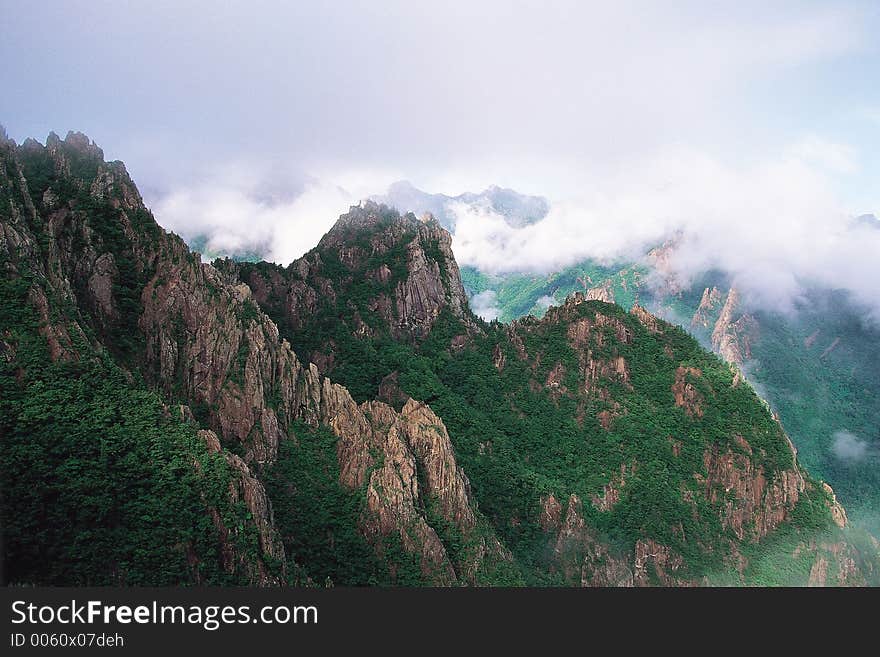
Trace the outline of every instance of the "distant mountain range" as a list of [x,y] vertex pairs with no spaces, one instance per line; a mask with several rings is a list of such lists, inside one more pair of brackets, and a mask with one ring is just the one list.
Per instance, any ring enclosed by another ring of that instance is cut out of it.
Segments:
[[468,192],[455,196],[428,193],[418,189],[407,181],[400,181],[391,185],[385,194],[372,197],[372,200],[397,208],[402,212],[412,212],[419,216],[427,212],[432,214],[446,230],[454,233],[457,219],[455,209],[458,204],[493,212],[502,216],[509,226],[520,227],[538,222],[546,216],[550,208],[549,202],[544,197],[524,195],[510,189],[502,188],[494,185],[479,193]]

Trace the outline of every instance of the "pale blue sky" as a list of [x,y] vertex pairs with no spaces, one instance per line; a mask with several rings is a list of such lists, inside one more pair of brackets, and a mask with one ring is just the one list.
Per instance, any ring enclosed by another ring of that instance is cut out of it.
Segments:
[[[498,256],[504,263],[544,269],[588,255],[612,254],[624,248],[619,238],[650,240],[678,226],[689,227],[706,247],[694,267],[717,263],[774,280],[789,294],[791,277],[843,272],[830,282],[863,281],[863,297],[880,299],[873,256],[865,240],[822,249],[847,215],[880,210],[880,2],[614,2],[489,0],[334,2],[42,2],[0,0],[5,25],[0,47],[0,121],[15,140],[73,129],[88,133],[111,158],[124,159],[162,224],[186,235],[204,231],[232,249],[254,240],[273,244],[271,257],[284,263],[311,247],[349,202],[381,191],[392,181],[405,178],[430,191],[453,194],[497,184],[548,196],[555,204],[541,234]],[[476,222],[468,246],[459,237],[456,254],[465,262],[494,254],[483,242],[486,223]],[[742,254],[742,263],[730,262],[730,251]]]
[[842,144],[858,164],[842,184],[855,205],[874,202],[880,143],[880,61],[878,55],[880,4],[855,2],[633,3],[538,2],[348,2],[326,3],[23,2],[3,0],[5,30],[0,46],[0,119],[15,139],[75,129],[87,132],[113,157],[124,158],[146,186],[164,184],[163,175],[186,176],[213,160],[276,158],[306,173],[335,167],[391,170],[426,183],[500,182],[552,193],[561,183],[545,163],[590,169],[623,166],[661,148],[682,145],[732,162],[764,157],[806,137]]

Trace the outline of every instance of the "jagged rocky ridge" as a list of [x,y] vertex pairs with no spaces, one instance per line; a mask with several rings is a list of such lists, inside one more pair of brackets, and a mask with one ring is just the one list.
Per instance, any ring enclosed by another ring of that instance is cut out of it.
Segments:
[[[46,144],[3,142],[2,252],[5,281],[27,281],[27,301],[40,317],[39,329],[53,363],[108,356],[136,384],[157,391],[167,412],[200,439],[203,454],[219,456],[228,467],[223,504],[247,511],[235,526],[212,504],[205,504],[221,571],[259,585],[304,580],[310,567],[289,550],[288,528],[279,528],[263,480],[279,460],[280,446],[314,440],[313,427],[332,431],[339,486],[359,502],[355,526],[394,582],[407,559],[414,561],[421,582],[437,584],[557,583],[578,585],[744,583],[767,555],[759,548],[777,534],[786,536],[784,557],[801,564],[802,582],[863,583],[871,564],[833,532],[844,514],[828,492],[802,472],[783,433],[748,389],[685,336],[637,307],[631,315],[612,305],[575,296],[541,320],[524,320],[507,327],[483,324],[470,313],[447,233],[431,218],[421,220],[369,202],[351,210],[312,252],[285,268],[269,265],[205,264],[181,240],[157,227],[121,163],[104,163],[101,151],[80,134],[50,137]],[[8,328],[1,345],[6,362],[17,368],[15,332]],[[250,549],[235,538],[239,534],[257,537]],[[732,410],[737,422],[726,424],[719,418]],[[651,414],[660,425],[638,427]]]
[[[508,327],[480,325],[453,295],[442,295],[443,286],[457,291],[457,280],[451,286],[435,279],[431,288],[441,293],[424,296],[435,304],[417,309],[423,326],[444,316],[437,331],[401,331],[400,315],[370,310],[395,306],[386,302],[393,291],[401,299],[410,281],[403,278],[390,285],[361,286],[361,281],[376,281],[374,253],[383,254],[382,271],[413,261],[412,250],[423,250],[432,223],[398,215],[381,206],[367,204],[347,214],[314,251],[285,268],[264,264],[222,264],[256,290],[260,301],[295,343],[309,344],[306,354],[322,362],[322,367],[368,397],[377,394],[392,403],[402,395],[403,380],[410,377],[408,365],[392,356],[383,362],[383,355],[406,344],[409,362],[441,351],[447,360],[468,359],[492,344],[490,361],[500,377],[513,361],[520,365],[513,377],[558,408],[563,397],[569,400],[578,429],[613,431],[615,421],[628,413],[627,402],[613,392],[616,387],[633,394],[629,360],[620,353],[631,348],[640,323],[672,365],[677,360],[674,347],[684,336],[637,305],[630,319],[623,319],[606,304],[589,303],[596,295],[574,295],[561,308],[551,308],[541,321],[527,318]],[[680,494],[690,505],[700,495],[715,507],[720,530],[731,534],[728,563],[746,564],[735,543],[759,541],[789,520],[802,497],[824,497],[796,464],[791,445],[779,427],[762,408],[765,435],[752,438],[778,451],[777,461],[770,466],[764,445],[753,452],[750,442],[738,433],[727,434],[726,441],[706,442],[693,467],[690,486]],[[703,421],[704,407],[723,404],[699,368],[680,365],[670,368],[671,405],[680,407],[691,420]],[[685,561],[667,545],[652,538],[635,540],[631,553],[615,554],[618,564],[642,574],[620,581],[646,584],[647,563],[668,572],[669,566],[652,560],[658,550],[681,569]],[[535,355],[525,346],[531,335],[563,330],[574,358],[571,364],[546,361],[546,352],[561,346],[542,341]],[[608,513],[619,499],[624,479],[638,472],[638,462],[620,464],[621,476],[602,485],[603,495],[593,507]],[[468,470],[493,453],[493,440],[476,440],[476,454],[468,454],[465,444],[455,445]],[[725,387],[747,393],[738,403],[761,405],[736,371],[722,367]],[[544,566],[568,582],[608,584],[610,580],[583,570],[579,578],[557,564]],[[583,519],[578,494],[569,493],[574,498],[566,517],[588,528],[591,544],[602,544]],[[444,408],[452,394],[432,385],[421,396]],[[365,342],[377,367],[353,371],[346,362],[362,358]],[[409,235],[405,256],[393,261],[393,249],[402,235]],[[668,435],[662,442],[678,459],[683,441]],[[505,539],[505,524],[522,525],[522,517],[504,519],[491,518]],[[524,415],[509,398],[499,405],[504,415]],[[557,499],[552,495],[535,499],[538,517],[546,517],[545,501]],[[435,261],[442,265],[452,258],[448,248],[435,251]],[[843,510],[829,497],[822,504],[840,519]],[[685,577],[653,579],[666,584],[698,581]],[[556,554],[571,539],[551,539]],[[331,290],[331,302],[322,304],[318,290]],[[551,533],[559,528],[540,521],[542,531]],[[374,324],[366,329],[362,317],[372,316]],[[305,310],[297,301],[303,297],[312,300]],[[341,313],[336,299],[345,299],[347,309]],[[488,495],[483,508],[495,509]],[[325,318],[338,318],[331,330]],[[328,245],[339,249],[339,255],[327,251]],[[682,351],[686,353],[696,346],[689,342]],[[647,444],[640,450],[651,455]],[[720,363],[708,360],[716,370]]]
[[[427,524],[419,507],[436,498],[440,515],[466,536],[476,535],[477,517],[469,499],[467,477],[457,468],[443,424],[427,407],[410,404],[399,413],[379,402],[358,406],[344,388],[321,376],[313,364],[303,365],[271,321],[255,306],[248,286],[232,281],[188,251],[182,240],[157,228],[121,163],[104,163],[100,150],[81,135],[71,133],[64,142],[52,135],[45,147],[29,140],[18,149],[10,142],[4,143],[4,182],[3,253],[6,277],[22,277],[25,270],[37,274],[31,291],[53,359],[82,358],[69,333],[91,329],[91,349],[114,351],[124,366],[144,379],[168,401],[185,402],[184,416],[211,430],[198,432],[212,453],[221,452],[234,473],[229,494],[233,502],[243,499],[260,538],[260,550],[244,567],[260,573],[248,581],[265,584],[281,580],[266,573],[265,562],[285,562],[263,486],[250,469],[274,461],[280,440],[296,440],[288,428],[296,421],[330,427],[339,437],[337,449],[342,485],[365,492],[363,531],[368,534],[398,534],[406,551],[419,553],[426,581],[453,583],[478,570],[484,557],[507,558],[499,542],[475,537],[477,546],[463,563],[453,565],[434,529]],[[229,544],[220,550],[230,565],[245,559]],[[121,333],[134,337],[135,346],[125,350],[113,341]],[[415,471],[431,464],[423,491]],[[98,225],[97,215],[111,215],[112,226]],[[120,263],[124,261],[128,280],[122,280]],[[28,172],[40,182],[28,186]],[[229,531],[218,524],[221,540]]]
[[832,483],[839,498],[847,507],[852,529],[880,536],[880,460],[875,420],[880,412],[880,387],[876,376],[880,363],[880,333],[869,308],[857,302],[848,291],[829,289],[814,281],[800,280],[804,292],[791,305],[773,306],[768,299],[756,299],[739,291],[736,278],[721,269],[699,273],[686,280],[673,269],[676,248],[687,236],[679,233],[638,261],[601,262],[588,259],[549,275],[515,274],[491,277],[467,266],[461,271],[469,295],[492,291],[501,318],[508,322],[528,314],[542,316],[550,300],[558,303],[575,291],[584,291],[589,297],[615,301],[626,307],[639,303],[654,314],[687,329],[701,344],[737,367],[740,378],[745,378],[772,407],[799,450],[799,458],[809,471]]

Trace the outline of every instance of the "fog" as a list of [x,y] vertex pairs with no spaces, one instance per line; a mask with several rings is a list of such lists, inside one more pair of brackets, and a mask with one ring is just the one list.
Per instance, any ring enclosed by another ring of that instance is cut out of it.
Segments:
[[150,189],[144,196],[160,224],[189,240],[199,237],[206,238],[208,252],[227,255],[256,252],[266,259],[285,265],[315,246],[343,212],[378,189],[384,189],[393,176],[351,174],[341,171],[331,177],[317,178],[294,171],[266,170],[265,165],[238,163],[209,169],[198,181],[159,192]]
[[492,290],[487,290],[470,297],[469,303],[471,310],[485,321],[490,321],[496,319],[500,313],[500,309],[497,306],[497,293]]
[[836,458],[846,463],[857,463],[863,461],[868,455],[869,450],[867,442],[850,432],[844,430],[840,430],[833,435],[832,452]]
[[857,222],[836,191],[831,177],[842,165],[840,147],[810,142],[808,151],[800,144],[783,151],[774,159],[735,169],[695,152],[679,152],[635,167],[625,176],[589,182],[594,193],[552,204],[547,218],[535,224],[515,230],[499,216],[484,208],[458,204],[454,250],[460,263],[494,273],[516,270],[550,272],[588,257],[609,261],[617,259],[639,260],[652,247],[674,238],[677,246],[669,265],[673,274],[686,283],[699,273],[715,268],[725,270],[753,305],[785,310],[791,309],[808,285],[852,290],[856,300],[880,310],[880,230],[866,222]]

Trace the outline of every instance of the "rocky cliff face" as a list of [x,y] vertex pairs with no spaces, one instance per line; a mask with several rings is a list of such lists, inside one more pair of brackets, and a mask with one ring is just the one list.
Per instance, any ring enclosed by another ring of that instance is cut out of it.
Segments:
[[[340,437],[337,452],[343,484],[353,490],[365,490],[367,511],[363,519],[363,528],[367,535],[377,539],[392,534],[398,535],[405,549],[419,555],[422,573],[427,580],[436,584],[473,582],[485,559],[510,560],[510,556],[493,534],[481,536],[477,530],[478,516],[467,477],[457,464],[450,439],[443,423],[426,404],[409,399],[399,413],[379,400],[356,405],[345,389],[325,380],[327,403],[323,421]],[[435,528],[429,524],[425,511],[429,506],[473,545],[457,563],[449,555]]]
[[704,288],[701,300],[690,322],[690,328],[697,335],[706,337],[711,343],[712,349],[727,361],[736,366],[741,366],[752,357],[752,347],[759,338],[759,324],[756,318],[744,308],[739,292],[736,287],[731,287],[724,293],[716,286]]
[[[632,354],[649,335],[660,339],[663,357],[669,360],[668,390],[674,403],[695,426],[714,421],[706,414],[724,392],[714,386],[699,367],[675,362],[676,342],[671,327],[636,305],[628,317],[602,304],[593,304],[578,292],[559,307],[551,308],[542,320],[526,319],[511,324],[510,332],[519,358],[535,373],[548,369],[551,375],[536,389],[545,388],[556,399],[565,396],[575,399],[581,424],[590,411],[601,428],[612,432],[631,407],[620,391],[638,392],[649,381],[633,375]],[[784,442],[783,458],[791,465],[773,467],[741,435],[732,434],[728,443],[710,442],[699,455],[699,464],[682,483],[679,498],[695,519],[707,503],[720,527],[734,538],[726,547],[739,555],[736,543],[758,543],[790,519],[805,491],[817,492],[815,485],[807,480],[795,460],[793,447],[784,438],[777,423],[774,430]],[[700,538],[689,538],[683,524],[673,524],[667,529],[677,538],[678,548],[658,536],[647,535],[636,541],[630,550],[615,549],[600,537],[602,523],[590,518],[579,495],[571,492],[563,503],[553,494],[540,499],[537,521],[552,546],[555,565],[566,581],[586,585],[641,586],[655,584],[670,586],[702,584],[704,580],[688,575],[681,545]],[[613,514],[640,475],[640,460],[655,457],[643,451],[638,457],[619,462],[591,500],[600,517]],[[547,351],[530,351],[528,343],[539,344],[532,336],[549,331],[562,331],[577,357],[578,366],[569,377],[564,361],[546,363]],[[671,435],[667,441],[673,461],[684,461],[683,450],[694,449]],[[828,491],[828,507],[838,523],[844,522],[842,510]],[[738,385],[734,376],[724,384],[732,391]],[[496,365],[502,359],[500,350],[493,355]]]
[[[400,414],[378,401],[358,406],[346,390],[322,376],[314,364],[303,364],[257,303],[266,300],[273,281],[251,288],[198,259],[179,238],[156,227],[120,162],[104,164],[100,150],[80,135],[72,134],[63,142],[52,136],[45,147],[31,141],[22,147],[34,163],[52,177],[39,209],[30,198],[11,143],[6,145],[6,171],[16,174],[16,180],[4,179],[5,187],[19,187],[3,225],[3,256],[12,262],[38,263],[54,294],[83,310],[83,320],[97,331],[96,349],[120,330],[132,335],[142,347],[126,357],[125,366],[138,371],[168,399],[182,401],[194,409],[190,417],[208,429],[200,433],[210,450],[223,455],[234,475],[229,500],[246,505],[256,527],[262,557],[254,561],[234,552],[233,542],[224,539],[223,557],[226,569],[245,568],[255,583],[277,583],[262,561],[285,562],[284,550],[275,534],[270,503],[250,466],[271,463],[277,457],[279,441],[292,439],[288,428],[294,421],[327,425],[337,434],[342,483],[355,491],[364,487],[367,505],[362,528],[367,535],[399,534],[406,550],[421,555],[425,580],[445,585],[473,577],[485,556],[507,558],[498,539],[475,536],[477,514],[466,477],[458,466],[443,424],[426,405],[409,402]],[[403,249],[407,274],[389,289],[387,321],[394,335],[424,336],[443,308],[466,317],[465,296],[458,277],[442,277],[437,259],[427,260],[423,249],[448,259],[448,267],[455,267],[447,235],[434,222],[396,216],[386,223],[388,210],[371,204],[344,217],[322,244],[324,249],[339,249],[341,259],[353,267],[381,259],[385,249]],[[435,530],[425,520],[425,505],[435,503],[441,517],[479,545],[453,564]],[[50,304],[42,288],[34,287],[32,299],[47,323],[42,330],[58,359],[72,350],[69,326],[50,320],[59,308]],[[309,301],[337,281],[314,275],[315,290],[289,285],[291,321],[297,324]],[[345,247],[352,231],[367,231],[380,225],[385,229],[370,249]],[[297,271],[320,269],[320,254],[295,264]],[[232,532],[215,512],[214,522],[223,537]],[[34,228],[48,232],[43,255]],[[71,166],[91,172],[84,177],[71,174]],[[374,271],[380,279],[388,268],[381,263]]]
[[563,516],[561,504],[551,495],[541,501],[542,507],[541,527],[550,535],[554,559],[566,580],[583,586],[622,587],[631,587],[636,583],[631,563],[624,557],[612,555],[608,547],[601,542],[582,517],[582,502],[577,495],[571,494],[568,499]]
[[[236,548],[237,542],[232,539],[232,535],[242,532],[240,528],[228,525],[215,507],[208,510],[221,538],[221,556],[224,569],[230,574],[241,568],[248,573],[248,579],[253,583],[264,586],[284,584],[286,577],[286,561],[284,547],[275,527],[271,505],[262,484],[255,476],[242,458],[223,450],[215,433],[209,430],[199,430],[198,435],[205,443],[210,453],[222,455],[233,474],[229,486],[228,495],[233,504],[242,503],[252,518],[258,540],[260,559],[253,559]],[[271,572],[267,566],[269,559],[281,566],[279,571]]]
[[[247,512],[248,527],[233,525],[216,508],[209,520],[219,536],[222,567],[259,584],[279,584],[301,566],[279,538],[273,510],[259,477],[278,457],[280,444],[297,439],[296,426],[326,427],[334,434],[340,485],[361,502],[356,528],[395,572],[389,538],[417,562],[422,582],[437,584],[486,583],[486,574],[500,563],[535,580],[598,586],[702,583],[695,563],[728,555],[764,539],[793,518],[800,503],[828,500],[827,519],[842,517],[832,499],[802,473],[778,425],[690,340],[637,305],[629,312],[579,293],[544,316],[501,327],[482,324],[470,313],[447,233],[430,217],[421,220],[369,202],[351,209],[309,254],[285,268],[267,264],[203,263],[176,237],[158,228],[121,163],[104,163],[99,148],[75,133],[63,140],[51,136],[46,145],[3,143],[0,249],[6,278],[37,275],[28,297],[41,320],[38,331],[57,361],[103,354],[179,408],[210,453],[222,458],[231,477],[222,499]],[[731,293],[715,325],[721,347],[738,332]],[[3,358],[14,357],[15,344],[0,336]],[[242,550],[244,535],[256,537],[253,550]],[[337,375],[359,387],[350,389],[336,382]]]
[[705,288],[699,305],[691,321],[691,327],[695,328],[708,329],[716,321],[719,310],[722,305],[722,295],[716,286],[709,288]]
[[736,365],[741,365],[747,360],[751,358],[751,345],[757,337],[758,325],[754,317],[748,313],[744,313],[740,307],[740,300],[739,293],[735,288],[731,288],[728,293],[727,298],[712,331],[712,348],[717,352],[727,361]]
[[706,497],[713,503],[719,503],[722,527],[731,529],[739,540],[748,539],[757,541],[771,532],[783,522],[797,503],[806,486],[802,473],[795,467],[774,473],[769,479],[764,469],[751,462],[752,449],[746,440],[738,436],[734,438],[739,451],[729,449],[722,454],[714,447],[706,451],[703,456],[705,475],[694,475],[698,483],[705,486]]
[[[430,214],[418,219],[412,214],[400,215],[397,211],[367,200],[341,217],[316,248],[284,269],[262,266],[227,264],[253,289],[256,300],[280,326],[288,328],[292,337],[321,321],[342,320],[348,336],[373,338],[386,334],[396,340],[419,342],[426,337],[445,311],[462,322],[467,332],[478,331],[477,323],[470,312],[458,268],[452,253],[450,236]],[[332,372],[334,361],[332,339],[328,332],[305,356],[317,364],[322,373]]]
[[544,524],[545,531],[556,537],[553,543],[553,554],[566,580],[584,587],[642,587],[654,585],[669,586],[686,586],[695,584],[678,576],[684,564],[683,558],[666,546],[652,539],[637,541],[631,554],[616,553],[600,540],[583,517],[581,500],[575,494],[568,498],[564,519],[550,517],[559,503],[551,496],[542,501],[545,517],[549,518]]
[[602,286],[589,288],[586,292],[585,296],[587,300],[597,300],[609,303],[614,303],[615,301],[613,291],[609,281],[606,281]]
[[[64,141],[51,134],[45,147],[30,139],[18,149],[13,142],[0,143],[0,190],[4,209],[0,215],[0,253],[5,277],[30,281],[29,297],[41,320],[40,332],[48,342],[50,357],[56,361],[98,358],[104,350],[122,355],[129,367],[138,361],[116,341],[123,332],[136,344],[138,299],[143,280],[152,279],[145,288],[146,308],[156,300],[154,292],[157,268],[166,276],[164,256],[169,253],[195,267],[182,242],[157,228],[121,162],[105,163],[101,150],[80,133],[70,133]],[[243,571],[248,582],[265,585],[281,583],[285,551],[278,540],[263,487],[239,457],[223,452],[232,474],[226,502],[233,507],[241,501],[249,511],[248,525],[259,537],[259,551],[253,554],[243,552],[233,534],[244,530],[225,526],[219,509],[212,507],[210,511],[221,542],[222,567],[230,574]],[[164,369],[157,368],[170,379],[161,381],[170,391],[176,380],[191,379],[183,376],[180,361],[168,357],[173,348],[166,338]],[[211,453],[221,453],[219,441],[211,430],[199,433]],[[270,572],[269,561],[283,564],[280,572]],[[146,355],[144,364],[151,363],[152,351]],[[192,418],[187,409],[183,420]],[[201,555],[191,555],[195,563]]]

